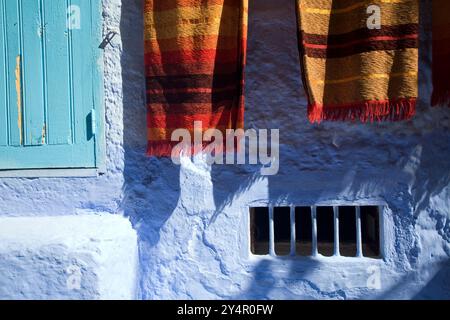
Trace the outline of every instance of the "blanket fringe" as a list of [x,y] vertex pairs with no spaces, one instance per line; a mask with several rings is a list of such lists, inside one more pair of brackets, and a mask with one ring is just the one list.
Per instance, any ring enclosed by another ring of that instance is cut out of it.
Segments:
[[[446,106],[450,107],[450,82],[449,77],[450,77],[447,73],[442,75],[436,74],[439,71],[433,70],[434,74],[433,85],[433,91],[431,99],[431,106]],[[449,71],[450,73],[450,68],[446,67]]]
[[157,142],[153,141],[149,141],[148,143],[147,152],[147,156],[164,157],[171,157],[173,147],[177,144],[176,143],[165,141]]
[[431,105],[434,106],[443,106],[447,105],[450,109],[450,88],[442,91],[440,91],[434,90],[432,96],[431,101]]
[[335,121],[344,121],[348,120],[353,121],[369,122],[388,121],[398,121],[411,119],[415,115],[416,105],[416,98],[404,98],[406,99],[401,99],[381,101],[367,101],[359,103],[344,105],[334,105],[325,106],[316,104],[308,106],[308,115],[310,123],[319,123],[324,120]]
[[431,96],[431,106],[446,106],[450,107],[450,80],[449,76],[450,72],[450,66],[448,60],[450,59],[450,55],[445,59],[434,57],[432,58],[437,61],[433,61],[433,92]]

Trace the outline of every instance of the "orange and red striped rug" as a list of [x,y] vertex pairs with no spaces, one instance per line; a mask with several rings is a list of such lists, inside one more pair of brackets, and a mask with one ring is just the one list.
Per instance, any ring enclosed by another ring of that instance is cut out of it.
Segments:
[[225,130],[243,128],[244,118],[244,98],[243,94],[247,25],[247,0],[146,0],[144,12],[145,30],[145,59],[147,90],[148,128],[148,154],[155,156],[170,156],[173,146],[179,142],[171,142],[172,131],[179,128],[194,130],[194,121],[202,121],[203,132],[212,128],[221,129],[225,137]]

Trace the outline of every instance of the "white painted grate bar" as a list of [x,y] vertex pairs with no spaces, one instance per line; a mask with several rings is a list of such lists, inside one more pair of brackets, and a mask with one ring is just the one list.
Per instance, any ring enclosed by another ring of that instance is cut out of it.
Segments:
[[318,254],[317,227],[317,221],[316,206],[312,206],[311,208],[311,212],[312,230],[312,256],[317,256]]
[[291,230],[290,235],[290,254],[291,256],[295,256],[296,254],[296,222],[297,224],[295,217],[295,208],[294,206],[290,206],[290,226]]
[[385,249],[384,227],[384,208],[383,206],[379,206],[378,208],[379,214],[379,240],[380,254],[380,258],[385,258],[386,254]]
[[362,233],[361,228],[362,230],[361,223],[361,210],[360,206],[356,206],[355,211],[356,209],[356,248],[357,252],[356,255],[357,257],[361,257],[363,256],[362,249]]
[[340,256],[340,247],[339,228],[339,207],[335,206],[333,206],[334,220],[334,256]]
[[273,206],[269,206],[269,254],[272,256],[276,256],[275,249],[275,241],[274,222],[274,210]]

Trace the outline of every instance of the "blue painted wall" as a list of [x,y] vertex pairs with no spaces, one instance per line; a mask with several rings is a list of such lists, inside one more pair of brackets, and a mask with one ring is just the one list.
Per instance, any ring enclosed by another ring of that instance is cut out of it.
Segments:
[[[180,168],[167,160],[145,158],[146,133],[144,92],[141,0],[103,0],[104,30],[119,30],[121,34],[105,52],[104,64],[107,152],[106,174],[96,178],[34,179],[0,179],[0,216],[41,216],[104,212],[129,216],[139,236],[140,264],[139,296],[144,299],[177,298],[324,298],[340,299],[363,298],[450,298],[450,114],[449,110],[429,107],[430,83],[429,49],[422,52],[420,75],[421,98],[417,117],[410,122],[374,124],[325,123],[319,126],[308,124],[306,117],[306,101],[300,81],[293,0],[263,0],[253,1],[250,10],[249,48],[246,127],[279,128],[281,135],[281,162],[279,176],[261,177],[256,166],[209,166],[201,161],[185,161]],[[248,246],[248,206],[272,204],[346,204],[367,202],[385,203],[386,258],[382,261],[367,259],[292,259],[258,258],[250,256]],[[380,271],[381,286],[375,289],[367,285],[374,268]],[[429,17],[425,14],[422,47],[429,48]],[[425,12],[431,1],[423,1]]]

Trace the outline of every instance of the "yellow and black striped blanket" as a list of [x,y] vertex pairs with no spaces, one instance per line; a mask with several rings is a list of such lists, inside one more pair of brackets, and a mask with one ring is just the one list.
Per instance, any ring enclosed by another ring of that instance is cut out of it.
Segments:
[[419,7],[418,0],[376,0],[372,1],[350,0],[297,0],[298,20],[300,31],[300,44],[304,83],[309,99],[308,115],[311,122],[319,122],[323,120],[359,120],[364,121],[399,120],[411,118],[415,112],[415,106],[418,93],[418,37]]

